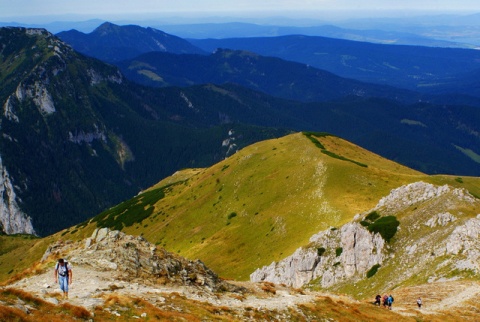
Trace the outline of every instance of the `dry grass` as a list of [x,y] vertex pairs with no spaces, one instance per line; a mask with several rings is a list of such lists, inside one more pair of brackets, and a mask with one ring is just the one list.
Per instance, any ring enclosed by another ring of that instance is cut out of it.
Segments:
[[8,288],[2,291],[3,295],[9,296],[11,297],[15,297],[22,300],[26,302],[32,303],[39,306],[44,305],[49,305],[51,304],[25,291],[13,288]]
[[21,272],[14,275],[7,280],[1,283],[0,284],[0,285],[5,286],[33,275],[36,275],[42,273],[45,269],[46,264],[44,263],[36,262],[32,264],[32,266],[26,269]]
[[88,319],[91,317],[91,313],[86,309],[82,307],[72,305],[68,303],[64,303],[63,305],[62,303],[62,308],[63,308],[68,312],[70,312],[73,317],[80,319]]
[[[145,320],[152,321],[243,321],[247,320],[254,321],[337,321],[348,322],[377,321],[414,322],[419,321],[442,322],[465,321],[478,321],[478,315],[480,308],[475,298],[465,302],[463,308],[455,308],[446,313],[431,315],[412,309],[406,309],[395,306],[392,311],[374,305],[370,302],[358,302],[347,297],[335,296],[317,296],[313,302],[277,309],[246,307],[237,310],[233,307],[215,305],[189,299],[177,293],[161,295],[164,300],[151,303],[147,299],[134,298],[118,294],[104,295],[105,305],[94,310],[95,321],[132,321],[140,318],[142,314],[146,314]],[[60,305],[54,305],[35,297],[24,291],[16,289],[5,289],[0,292],[0,321],[56,322],[65,321],[85,321],[91,319],[91,313],[84,308],[65,303]],[[19,300],[30,308],[29,315],[14,306],[18,304]],[[270,283],[266,283],[262,286],[270,289],[276,286]],[[403,297],[398,295],[399,301]]]
[[261,288],[264,292],[269,293],[275,295],[276,293],[276,289],[275,284],[268,282],[264,282],[261,284]]
[[0,305],[0,321],[30,321],[26,313],[21,310],[17,308],[8,307],[6,306]]
[[[66,303],[57,306],[53,304],[36,297],[29,293],[19,289],[8,288],[0,291],[0,315],[0,321],[52,322],[62,322],[75,320],[79,321],[91,319],[91,314],[85,308],[76,306]],[[28,306],[28,314],[23,310],[21,309],[23,306],[26,310]]]

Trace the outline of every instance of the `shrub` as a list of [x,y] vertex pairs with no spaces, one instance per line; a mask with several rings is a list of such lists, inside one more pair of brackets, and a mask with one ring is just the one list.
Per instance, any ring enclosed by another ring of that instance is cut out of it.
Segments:
[[398,227],[400,223],[396,218],[395,216],[387,216],[379,219],[373,223],[368,226],[368,230],[371,232],[376,233],[380,233],[380,234],[385,241],[389,242],[392,237],[396,234],[397,230]]
[[342,156],[340,156],[330,151],[326,150],[324,146],[315,138],[313,136],[321,137],[332,136],[330,134],[322,132],[303,132],[304,135],[316,146],[320,149],[321,149],[321,152],[331,157],[339,159],[344,161],[348,161],[353,163],[362,167],[368,167],[368,165],[349,159]]
[[460,177],[458,177],[454,180],[460,183],[463,183],[463,179]]
[[322,247],[321,247],[317,249],[317,252],[318,256],[321,256],[325,253],[326,249]]
[[173,186],[183,183],[183,181],[179,181],[160,188],[147,191],[138,195],[131,199],[124,202],[105,211],[93,218],[92,222],[97,222],[97,227],[108,227],[117,230],[121,230],[125,227],[129,227],[136,223],[140,223],[154,213],[154,204],[165,197],[165,192],[169,190]]
[[381,217],[380,216],[376,211],[372,211],[372,212],[368,214],[365,218],[365,220],[367,220],[373,222],[377,220],[377,219]]
[[313,132],[303,132],[303,133],[314,145],[323,150],[326,148],[317,140],[317,139],[312,136],[317,134]]
[[228,216],[228,220],[229,220],[237,216],[238,215],[234,212],[230,213]]
[[352,160],[336,154],[333,152],[323,149],[321,152],[333,158],[335,158],[341,160],[351,162],[359,166],[364,167],[368,167],[368,165],[361,163],[357,161]]
[[369,278],[373,276],[377,273],[378,269],[382,266],[379,264],[375,264],[377,265],[372,266],[372,268],[368,271],[366,275],[368,279]]
[[359,222],[361,223],[360,224],[365,227],[368,227],[370,224],[371,223],[363,220]]
[[343,250],[343,249],[342,247],[338,247],[337,249],[336,247],[336,257],[338,257],[342,254]]

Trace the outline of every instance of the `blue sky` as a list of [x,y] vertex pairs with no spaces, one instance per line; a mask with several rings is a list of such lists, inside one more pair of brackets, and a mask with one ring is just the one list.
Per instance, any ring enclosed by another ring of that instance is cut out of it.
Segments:
[[385,11],[407,12],[416,11],[434,11],[439,12],[458,11],[475,13],[480,12],[480,0],[341,0],[0,0],[0,19],[15,17],[15,18],[37,16],[68,16],[73,15],[100,18],[109,18],[115,16],[121,16],[151,14],[157,14],[165,16],[172,15],[199,15],[199,16],[256,14],[265,16],[280,14],[298,14],[302,12],[329,12],[333,11],[372,14]]

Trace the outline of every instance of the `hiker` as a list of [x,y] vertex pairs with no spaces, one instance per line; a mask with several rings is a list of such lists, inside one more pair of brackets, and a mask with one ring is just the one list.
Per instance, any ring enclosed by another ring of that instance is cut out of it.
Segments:
[[70,264],[63,259],[59,259],[55,266],[54,276],[55,280],[55,283],[59,282],[59,286],[63,293],[63,297],[64,299],[68,298],[68,290],[69,286],[72,282],[72,268]]
[[392,295],[390,295],[391,296],[388,296],[387,302],[388,304],[388,308],[391,310],[392,309],[392,305],[394,301],[394,299]]
[[376,295],[374,304],[380,306],[381,304],[381,295]]
[[422,301],[420,297],[417,299],[417,304],[419,309],[421,309],[422,305]]
[[383,307],[386,308],[388,304],[388,296],[385,294],[383,297]]

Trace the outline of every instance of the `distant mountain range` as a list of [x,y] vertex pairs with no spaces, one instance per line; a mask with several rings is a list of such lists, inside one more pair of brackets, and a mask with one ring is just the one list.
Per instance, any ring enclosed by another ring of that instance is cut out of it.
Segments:
[[261,56],[252,52],[217,49],[212,55],[178,55],[169,53],[155,52],[147,53],[126,61],[116,63],[126,77],[140,84],[157,87],[174,86],[188,86],[209,83],[219,84],[232,83],[263,92],[277,97],[307,102],[318,102],[342,98],[346,96],[365,97],[378,97],[389,98],[405,102],[415,102],[423,98],[420,94],[387,86],[365,83],[351,79],[339,77],[329,72],[298,63],[283,60],[278,58]]
[[[363,41],[355,41],[314,36],[294,35],[271,37],[250,37],[219,39],[189,39],[190,43],[183,39],[156,29],[130,25],[126,26],[119,26],[109,23],[104,23],[92,32],[87,34],[72,30],[57,34],[61,39],[68,43],[76,50],[87,55],[108,62],[119,62],[123,60],[132,60],[143,53],[160,52],[175,54],[196,54],[205,55],[223,49],[250,51],[262,56],[277,57],[288,61],[297,62],[344,77],[370,83],[391,86],[428,93],[457,93],[467,95],[477,95],[476,85],[467,83],[467,87],[457,87],[458,80],[469,79],[472,72],[480,68],[480,51],[454,48],[438,48],[419,46],[408,46],[377,44]],[[164,74],[166,81],[159,75],[148,85],[175,84],[181,85],[198,83],[194,80],[205,74],[202,78],[207,81],[213,71],[204,72],[209,65],[216,56],[212,56],[210,60],[183,56],[184,62],[179,58],[175,65],[160,67],[151,56],[137,59],[145,59]],[[136,77],[136,81],[148,82],[150,75],[154,78],[157,73],[146,65],[144,69],[137,65],[130,64],[129,68],[144,71],[144,75]],[[231,74],[231,78],[242,79],[242,70],[237,70],[235,75]],[[175,75],[177,67],[182,75]],[[272,71],[281,74],[283,69]],[[251,27],[240,25],[238,29]],[[127,71],[128,76],[133,76],[132,72]],[[235,25],[225,27],[236,29]],[[195,67],[189,70],[186,66]],[[191,72],[191,76],[184,75]],[[125,68],[126,64],[120,65]]]
[[470,43],[464,43],[452,40],[444,40],[420,35],[413,30],[409,32],[405,31],[385,30],[376,29],[372,25],[369,30],[364,28],[354,29],[344,28],[330,24],[325,24],[313,26],[305,26],[301,27],[295,26],[257,24],[236,22],[228,23],[210,23],[188,24],[170,24],[160,25],[152,24],[151,26],[186,39],[212,39],[235,38],[268,37],[273,37],[293,35],[319,36],[324,37],[382,44],[397,45],[409,45],[433,47],[456,48],[468,48],[472,49],[478,47]]
[[113,62],[132,58],[146,52],[155,51],[183,54],[200,54],[204,52],[183,39],[152,28],[143,28],[139,26],[132,25],[126,26],[118,26],[109,22],[105,22],[92,32],[87,34],[74,30],[60,32],[57,36],[64,41],[68,43],[77,51],[86,55],[97,58],[104,61]]
[[302,63],[331,72],[337,75],[362,81],[427,92],[439,85],[450,82],[458,77],[480,68],[480,51],[475,50],[448,48],[436,48],[416,46],[396,46],[321,37],[298,35],[291,36],[215,39],[191,39],[191,43],[211,53],[218,48],[237,50],[248,50],[264,56],[271,56]]

